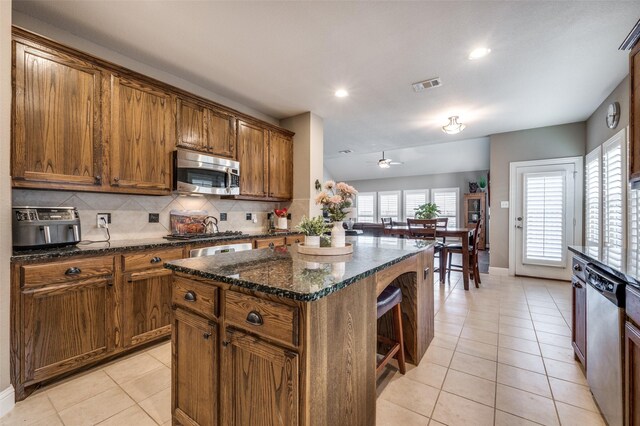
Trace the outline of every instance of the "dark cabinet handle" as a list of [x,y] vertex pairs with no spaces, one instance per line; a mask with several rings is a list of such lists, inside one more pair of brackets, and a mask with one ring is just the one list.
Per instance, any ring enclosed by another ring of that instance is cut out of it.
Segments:
[[203,337],[206,341],[207,340],[210,338],[212,334],[208,332],[204,333],[203,332]]
[[426,280],[428,277],[430,272],[430,268],[425,268],[424,271],[424,278],[422,278]]
[[161,262],[162,260],[161,258],[156,256],[157,257],[153,257],[150,261],[151,264],[155,264]]
[[264,324],[263,319],[261,315],[257,312],[256,311],[252,311],[247,315],[246,322],[253,325],[260,326]]
[[99,174],[98,176],[95,176],[94,181],[96,185],[101,185],[102,183],[102,178]]
[[190,302],[195,302],[196,300],[196,296],[195,292],[191,291],[187,291],[184,296],[184,300]]
[[77,275],[81,273],[81,269],[80,269],[76,267],[71,267],[65,271],[65,275],[69,276],[72,275]]
[[573,267],[573,270],[577,272],[581,271],[582,269],[580,265],[579,264],[575,264]]
[[120,184],[119,183],[120,178],[118,177],[114,177],[113,180],[114,184],[116,185]]
[[581,288],[583,287],[581,283],[577,282],[574,282],[573,285],[574,288]]
[[227,340],[226,340],[222,342],[222,345],[225,347],[227,347],[231,342]]
[[269,247],[270,249],[274,249],[275,245],[272,241],[270,244],[269,242]]

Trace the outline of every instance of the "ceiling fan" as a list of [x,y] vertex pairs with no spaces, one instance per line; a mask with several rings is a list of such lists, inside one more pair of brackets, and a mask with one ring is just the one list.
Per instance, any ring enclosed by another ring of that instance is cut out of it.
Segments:
[[385,158],[385,155],[383,150],[382,152],[382,158],[378,160],[377,165],[381,168],[390,168],[391,165],[400,165],[404,163],[402,162],[395,162],[391,159],[389,158]]

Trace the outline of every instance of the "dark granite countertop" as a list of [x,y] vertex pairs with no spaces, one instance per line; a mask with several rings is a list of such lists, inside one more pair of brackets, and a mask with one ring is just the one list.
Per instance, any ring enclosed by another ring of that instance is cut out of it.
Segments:
[[255,250],[172,261],[165,264],[166,268],[195,276],[219,281],[266,293],[301,301],[310,301],[317,300],[412,256],[433,245],[434,241],[414,240],[392,238],[350,237],[346,240],[355,245],[353,253],[345,256],[312,256],[299,254],[294,246]]
[[614,275],[636,287],[640,288],[640,247],[636,250],[627,250],[617,247],[600,249],[599,247],[591,246],[569,246],[569,250]]
[[292,230],[291,232],[266,233],[233,235],[189,240],[168,240],[163,238],[143,239],[119,240],[112,241],[108,243],[81,243],[77,245],[58,248],[54,248],[31,250],[14,250],[11,262],[37,261],[83,255],[100,255],[119,252],[126,252],[157,248],[162,248],[181,247],[188,244],[209,242],[214,243],[229,241],[260,238],[294,235],[301,234]]

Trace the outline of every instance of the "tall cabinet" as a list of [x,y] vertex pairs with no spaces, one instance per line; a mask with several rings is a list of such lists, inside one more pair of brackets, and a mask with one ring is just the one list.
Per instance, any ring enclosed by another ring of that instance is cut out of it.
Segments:
[[482,192],[476,193],[468,193],[464,194],[464,225],[468,227],[475,227],[479,219],[482,220],[483,225],[479,237],[480,237],[479,244],[479,250],[485,250],[486,246],[486,193]]

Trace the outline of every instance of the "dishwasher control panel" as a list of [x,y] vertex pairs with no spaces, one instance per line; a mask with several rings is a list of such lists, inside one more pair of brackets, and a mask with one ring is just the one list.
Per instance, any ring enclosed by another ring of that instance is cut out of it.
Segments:
[[589,263],[586,268],[586,280],[588,284],[597,290],[619,307],[625,307],[625,289],[626,283],[613,275]]

